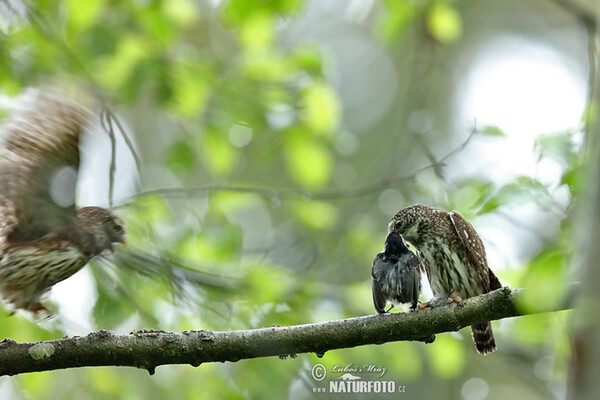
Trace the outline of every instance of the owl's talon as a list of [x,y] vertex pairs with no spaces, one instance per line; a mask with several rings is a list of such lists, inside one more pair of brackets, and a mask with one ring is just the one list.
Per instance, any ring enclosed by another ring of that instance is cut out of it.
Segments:
[[450,303],[451,302],[449,298],[436,296],[428,302],[427,301],[429,309],[430,308],[434,308],[446,305]]
[[40,302],[38,302],[27,309],[31,312],[37,317],[42,313],[46,313],[46,315],[43,319],[51,319],[54,315],[53,311],[46,306]]
[[449,304],[456,303],[458,307],[463,307],[464,305],[464,300],[457,294],[452,294],[448,300],[448,302]]

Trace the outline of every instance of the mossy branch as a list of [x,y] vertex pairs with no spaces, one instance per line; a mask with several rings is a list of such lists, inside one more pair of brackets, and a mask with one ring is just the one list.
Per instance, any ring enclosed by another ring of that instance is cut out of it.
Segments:
[[[195,366],[209,362],[238,361],[244,359],[273,356],[283,357],[300,353],[314,353],[321,355],[330,350],[397,341],[427,341],[434,334],[455,331],[472,324],[533,313],[518,308],[518,299],[526,289],[516,289],[502,288],[481,296],[469,299],[460,305],[453,304],[432,309],[367,316],[303,325],[274,327],[224,332],[204,330],[175,333],[158,331],[140,331],[125,335],[117,335],[110,331],[103,330],[91,333],[86,336],[28,343],[20,343],[6,339],[0,342],[0,375],[13,375],[30,372],[90,366],[127,366],[147,369],[152,375],[157,366],[168,364],[189,364]],[[572,284],[568,295],[563,303],[557,306],[540,309],[533,312],[550,312],[571,308],[578,284]]]

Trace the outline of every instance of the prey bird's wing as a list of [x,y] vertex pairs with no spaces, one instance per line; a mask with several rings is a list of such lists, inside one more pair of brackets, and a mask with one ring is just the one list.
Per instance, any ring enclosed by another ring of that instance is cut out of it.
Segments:
[[[474,228],[461,214],[456,211],[448,212],[451,221],[456,232],[462,243],[466,248],[472,263],[476,266],[481,281],[483,284],[485,294],[490,291],[490,271],[487,263],[487,259],[484,244]],[[498,277],[497,279],[494,274],[495,281],[499,284]]]
[[381,285],[375,272],[377,263],[384,262],[382,253],[379,253],[375,258],[373,262],[372,269],[372,291],[373,301],[374,307],[377,313],[385,313],[386,299],[382,290]]
[[420,264],[419,259],[411,252],[403,255],[400,261],[401,266],[400,271],[402,286],[401,301],[404,303],[411,303],[416,305],[420,291],[420,270],[419,272]]
[[32,241],[58,230],[75,221],[76,211],[74,202],[77,173],[79,166],[79,134],[89,116],[88,111],[62,94],[54,93],[43,93],[39,91],[30,98],[26,99],[3,124],[0,134],[4,142],[0,164],[0,248],[13,242]]

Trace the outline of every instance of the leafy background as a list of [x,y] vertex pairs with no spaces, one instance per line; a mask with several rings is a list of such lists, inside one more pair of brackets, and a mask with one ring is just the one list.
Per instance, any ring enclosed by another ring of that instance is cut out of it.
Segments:
[[[0,336],[20,341],[45,340],[107,328],[123,334],[136,329],[188,330],[193,329],[229,330],[308,323],[371,314],[370,267],[374,255],[381,250],[389,218],[402,207],[417,202],[460,211],[477,227],[487,245],[491,266],[506,286],[533,288],[522,306],[532,308],[560,299],[564,282],[578,276],[572,262],[573,209],[580,194],[586,142],[584,127],[594,108],[582,105],[579,118],[566,128],[529,133],[533,139],[521,149],[511,148],[510,140],[519,134],[493,124],[479,123],[475,114],[466,123],[458,117],[469,68],[494,37],[514,37],[552,48],[574,75],[587,80],[586,31],[575,13],[553,1],[411,1],[195,0],[150,1],[75,0],[30,2],[0,1],[0,80],[5,115],[11,100],[29,86],[85,84],[98,100],[98,121],[82,148],[84,160],[78,195],[81,204],[113,205],[127,223],[128,247],[111,259],[98,261],[54,289],[50,300],[58,315],[41,321],[21,313],[1,320]],[[406,398],[529,399],[561,398],[565,393],[569,359],[569,311],[494,322],[499,351],[485,358],[475,354],[468,331],[439,335],[434,345],[401,342],[328,352],[321,358],[310,354],[284,360],[270,358],[211,365],[159,367],[153,377],[142,369],[90,368],[0,378],[1,397],[22,399],[313,398],[310,370],[317,361],[328,366],[373,364],[387,368],[385,377],[407,387]],[[514,162],[515,149],[533,156],[535,163],[500,175],[493,173]]]

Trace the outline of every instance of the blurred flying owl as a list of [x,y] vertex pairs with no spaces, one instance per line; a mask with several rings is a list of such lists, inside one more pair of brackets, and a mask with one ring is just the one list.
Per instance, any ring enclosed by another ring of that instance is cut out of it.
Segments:
[[84,207],[77,210],[74,203],[79,160],[79,139],[82,128],[90,117],[89,111],[62,93],[37,91],[21,104],[5,122],[0,130],[4,142],[0,162],[0,295],[14,307],[35,312],[48,309],[41,303],[41,298],[53,285],[70,277],[83,267],[94,257],[107,250],[112,252],[114,243],[125,243],[125,236],[123,222],[108,210],[97,207]]

